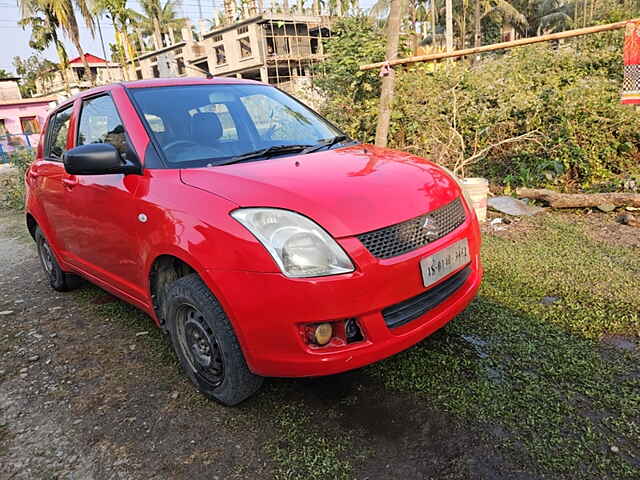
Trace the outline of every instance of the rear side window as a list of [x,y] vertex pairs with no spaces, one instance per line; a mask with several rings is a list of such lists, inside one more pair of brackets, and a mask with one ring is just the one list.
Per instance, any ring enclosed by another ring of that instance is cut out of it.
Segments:
[[127,149],[127,145],[124,127],[113,102],[110,96],[102,96],[83,101],[78,131],[77,145],[93,144],[98,143],[108,143],[113,145],[122,154],[126,153]]
[[51,127],[49,131],[46,152],[46,157],[53,159],[60,159],[62,155],[67,149],[67,138],[73,105],[70,106],[56,113],[51,122]]

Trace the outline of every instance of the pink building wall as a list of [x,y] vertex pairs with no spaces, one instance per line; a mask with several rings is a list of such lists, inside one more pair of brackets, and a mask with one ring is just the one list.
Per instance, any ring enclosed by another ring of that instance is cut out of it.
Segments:
[[45,98],[33,102],[29,99],[15,100],[14,102],[6,101],[0,102],[0,119],[4,120],[6,132],[4,135],[0,135],[0,163],[4,163],[8,161],[7,153],[9,153],[20,147],[29,147],[36,148],[40,138],[40,132],[27,135],[23,133],[20,117],[36,117],[40,128],[43,128],[48,113],[50,109],[51,98]]

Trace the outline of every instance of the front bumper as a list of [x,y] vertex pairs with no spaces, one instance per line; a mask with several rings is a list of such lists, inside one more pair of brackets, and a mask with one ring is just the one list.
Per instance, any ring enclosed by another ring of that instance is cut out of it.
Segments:
[[[477,293],[483,273],[479,257],[480,237],[478,226],[473,216],[468,216],[467,221],[448,236],[412,252],[390,259],[384,260],[373,257],[355,237],[338,240],[357,265],[354,273],[318,278],[292,279],[278,273],[208,270],[205,280],[220,300],[236,331],[249,367],[254,373],[264,376],[291,377],[321,376],[339,373],[378,361],[408,348],[434,332],[463,311]],[[462,286],[433,309],[403,326],[391,329],[386,325],[381,312],[385,308],[424,292],[419,264],[421,259],[465,237],[468,238],[471,257],[470,274]],[[343,346],[315,348],[306,345],[299,332],[299,324],[347,319],[356,318],[364,334],[365,340]]]

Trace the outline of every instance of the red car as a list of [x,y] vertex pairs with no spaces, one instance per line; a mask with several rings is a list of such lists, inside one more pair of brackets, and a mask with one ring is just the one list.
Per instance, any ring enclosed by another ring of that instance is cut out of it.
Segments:
[[148,313],[168,334],[186,373],[202,393],[230,406],[255,393],[265,376],[300,377],[334,374],[373,363],[414,345],[455,317],[475,296],[482,278],[479,225],[453,174],[415,155],[355,142],[326,120],[277,88],[248,80],[221,79],[166,79],[109,85],[87,91],[59,106],[49,115],[36,158],[27,173],[27,226],[36,242],[42,264],[53,288],[61,292],[75,288],[81,276]]

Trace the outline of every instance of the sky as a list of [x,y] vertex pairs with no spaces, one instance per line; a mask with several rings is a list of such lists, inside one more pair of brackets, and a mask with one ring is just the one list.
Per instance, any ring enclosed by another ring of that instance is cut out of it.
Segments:
[[[15,70],[12,63],[14,56],[27,57],[37,52],[33,51],[28,44],[31,34],[30,29],[23,30],[17,23],[20,17],[20,11],[16,0],[0,0],[0,47],[0,68],[15,74]],[[104,56],[98,33],[98,31],[93,39],[78,14],[78,21],[80,25],[81,43],[86,52],[100,57]],[[183,0],[178,9],[179,15],[190,18],[196,24],[199,17],[198,0]],[[214,18],[214,11],[222,11],[222,0],[201,0],[202,16],[207,19]],[[109,56],[109,43],[114,43],[114,30],[109,20],[103,17],[99,21],[104,40],[105,50]],[[41,55],[57,63],[57,56],[54,48],[52,46]],[[65,44],[70,59],[76,57],[77,53],[70,41],[65,38]],[[135,10],[142,11],[137,0],[128,0],[128,5]],[[360,0],[361,8],[367,8],[374,3],[374,0]]]

